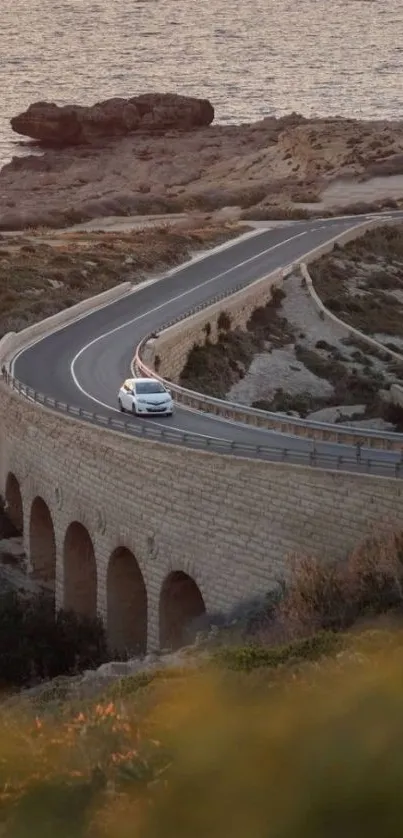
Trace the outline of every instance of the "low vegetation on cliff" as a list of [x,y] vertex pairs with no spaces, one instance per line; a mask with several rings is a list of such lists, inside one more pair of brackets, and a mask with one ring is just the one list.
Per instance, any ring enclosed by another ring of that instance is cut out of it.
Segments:
[[22,236],[5,236],[0,239],[0,337],[9,331],[17,331],[90,297],[126,281],[139,283],[152,273],[161,272],[186,261],[195,251],[204,250],[236,237],[249,228],[226,224],[196,227],[188,225],[176,230],[168,226],[115,233],[82,232],[57,234],[47,229]]
[[398,225],[379,227],[369,231],[365,235],[353,240],[342,247],[335,246],[331,253],[323,256],[309,268],[315,288],[326,307],[342,320],[383,343],[389,348],[403,354],[403,225]]

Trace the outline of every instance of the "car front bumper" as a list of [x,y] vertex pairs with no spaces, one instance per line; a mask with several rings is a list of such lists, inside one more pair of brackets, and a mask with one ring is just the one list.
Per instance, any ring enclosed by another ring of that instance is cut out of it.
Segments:
[[137,413],[140,415],[151,415],[155,416],[162,415],[170,415],[172,412],[173,414],[174,406],[173,402],[160,406],[156,406],[144,404],[137,404]]

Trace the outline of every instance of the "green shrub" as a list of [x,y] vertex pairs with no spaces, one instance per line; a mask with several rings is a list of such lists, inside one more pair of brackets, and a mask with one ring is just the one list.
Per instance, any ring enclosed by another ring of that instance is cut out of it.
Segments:
[[132,696],[140,690],[149,686],[159,674],[156,670],[151,672],[143,672],[130,676],[126,676],[111,684],[108,690],[108,695],[112,698],[118,698],[122,699],[128,696]]
[[231,328],[231,319],[230,315],[226,312],[222,311],[219,315],[217,322],[217,330],[222,331],[228,332]]
[[279,286],[275,286],[272,290],[272,294],[271,299],[274,306],[277,307],[281,304],[282,300],[286,297],[286,293],[283,288]]
[[213,344],[207,339],[203,345],[194,344],[189,352],[184,366],[180,375],[179,382],[182,386],[217,397],[223,398],[233,383],[240,378],[245,368],[248,367],[259,348],[259,344],[254,336],[237,329],[232,332],[220,331],[217,343]]
[[68,611],[59,611],[55,617],[53,601],[48,597],[40,595],[28,600],[13,592],[0,596],[0,685],[4,688],[22,687],[64,674],[75,674],[85,669],[99,665],[107,659],[106,641],[101,620],[93,620]]
[[282,390],[282,388],[277,388],[275,391],[271,400],[257,400],[252,403],[252,407],[270,412],[279,412],[289,414],[296,412],[303,418],[308,414],[323,407],[328,405],[329,401],[327,398],[314,397],[307,391],[295,394],[290,394]]
[[286,645],[274,646],[267,646],[259,644],[252,644],[241,647],[224,647],[217,650],[213,656],[215,662],[230,669],[248,672],[258,667],[275,668],[290,662],[313,661],[325,656],[332,654],[342,648],[343,644],[342,636],[329,631],[322,631],[310,637],[299,639]]
[[189,668],[167,667],[162,667],[148,672],[143,672],[130,676],[126,676],[118,680],[110,685],[107,691],[107,695],[114,699],[125,699],[136,695],[140,690],[144,690],[157,681],[164,682],[168,680],[177,679],[190,676],[192,672]]

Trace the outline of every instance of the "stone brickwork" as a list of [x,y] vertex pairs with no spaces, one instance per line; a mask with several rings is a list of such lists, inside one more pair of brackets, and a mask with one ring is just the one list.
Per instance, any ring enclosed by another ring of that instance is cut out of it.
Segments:
[[273,288],[282,284],[283,270],[277,270],[267,277],[234,294],[230,297],[216,303],[196,313],[165,330],[155,339],[150,344],[151,353],[143,356],[144,362],[153,364],[158,354],[161,362],[157,372],[163,377],[177,382],[186,361],[189,352],[194,344],[203,344],[206,338],[206,324],[210,327],[209,337],[212,342],[216,342],[218,333],[217,322],[222,312],[228,312],[231,319],[231,330],[240,327],[244,329],[252,313],[257,307],[266,305],[271,296]]
[[[241,600],[269,589],[284,571],[287,553],[314,553],[323,558],[339,558],[380,525],[403,529],[403,487],[400,480],[342,473],[228,457],[131,438],[85,424],[44,409],[25,400],[0,383],[0,494],[5,494],[8,474],[14,474],[21,491],[26,547],[29,555],[30,519],[33,500],[40,496],[49,508],[53,525],[56,556],[56,600],[62,606],[65,586],[71,592],[74,579],[69,561],[64,564],[64,540],[68,527],[75,521],[87,530],[95,558],[94,573],[88,575],[88,584],[96,586],[97,611],[105,618],[108,612],[107,578],[111,585],[116,573],[108,574],[109,560],[118,548],[129,550],[139,565],[147,593],[148,649],[159,646],[160,596],[166,579],[180,570],[196,582],[208,611],[226,610]],[[82,602],[82,589],[77,595]]]

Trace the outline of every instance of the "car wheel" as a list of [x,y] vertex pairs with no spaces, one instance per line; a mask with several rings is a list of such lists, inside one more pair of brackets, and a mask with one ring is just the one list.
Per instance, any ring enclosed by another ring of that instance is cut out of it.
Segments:
[[125,411],[122,404],[120,397],[118,400],[119,408],[119,409],[121,412],[125,412]]

